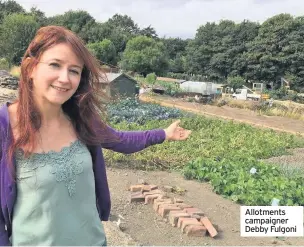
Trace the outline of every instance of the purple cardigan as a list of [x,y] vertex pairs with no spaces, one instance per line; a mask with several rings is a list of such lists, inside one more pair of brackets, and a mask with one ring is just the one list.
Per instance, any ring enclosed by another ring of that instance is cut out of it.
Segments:
[[[105,164],[101,147],[125,154],[128,154],[140,151],[149,146],[162,143],[165,139],[165,131],[162,129],[158,129],[143,131],[117,131],[109,127],[108,127],[110,131],[119,137],[120,142],[112,143],[106,143],[99,146],[88,146],[89,149],[92,156],[95,182],[96,203],[100,219],[103,221],[107,221],[109,217],[111,205],[109,188],[108,187]],[[11,138],[9,128],[9,124],[8,103],[0,107],[0,178],[0,203],[1,207],[0,214],[0,246],[10,246],[11,244],[9,240],[12,232],[12,214],[14,205],[17,195],[16,184],[11,177],[7,162],[6,155]]]

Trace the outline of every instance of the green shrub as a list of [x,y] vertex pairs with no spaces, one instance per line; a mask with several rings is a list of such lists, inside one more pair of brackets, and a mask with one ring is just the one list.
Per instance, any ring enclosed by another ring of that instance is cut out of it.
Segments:
[[156,74],[155,73],[151,73],[146,76],[146,80],[149,84],[153,85],[155,82],[157,78]]
[[5,70],[9,71],[9,61],[8,63],[7,59],[3,58],[0,58],[0,70]]

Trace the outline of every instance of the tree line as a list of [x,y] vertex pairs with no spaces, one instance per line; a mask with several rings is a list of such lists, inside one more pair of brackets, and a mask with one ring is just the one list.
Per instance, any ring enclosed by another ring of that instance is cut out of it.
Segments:
[[300,91],[304,90],[304,16],[294,17],[288,14],[280,14],[272,17],[261,23],[245,20],[239,24],[229,20],[223,20],[218,23],[209,22],[199,27],[193,39],[188,39],[160,37],[152,26],[141,28],[129,16],[116,14],[104,22],[96,21],[88,12],[81,10],[71,10],[63,14],[50,17],[46,17],[44,12],[34,7],[27,11],[15,1],[11,0],[5,1],[0,0],[0,58],[4,59],[11,65],[18,65],[29,43],[34,36],[39,27],[47,25],[58,25],[66,27],[79,35],[95,56],[105,64],[118,67],[126,71],[136,72],[145,76],[153,72],[160,76],[168,76],[181,79],[221,82],[264,82],[268,83],[273,82],[278,88],[282,77],[291,82],[291,88]]

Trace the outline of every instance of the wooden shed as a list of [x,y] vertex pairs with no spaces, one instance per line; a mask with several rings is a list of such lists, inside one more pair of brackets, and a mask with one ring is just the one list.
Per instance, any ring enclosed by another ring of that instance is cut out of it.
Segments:
[[139,93],[139,87],[137,81],[124,73],[105,73],[106,77],[101,79],[100,83],[102,83],[102,88],[111,99],[127,97],[135,97],[135,95]]

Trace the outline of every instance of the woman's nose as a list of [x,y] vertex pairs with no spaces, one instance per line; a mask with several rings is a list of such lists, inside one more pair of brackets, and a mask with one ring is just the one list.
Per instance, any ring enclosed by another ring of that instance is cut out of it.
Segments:
[[65,69],[62,69],[59,74],[59,76],[58,81],[64,83],[69,82],[69,71]]

